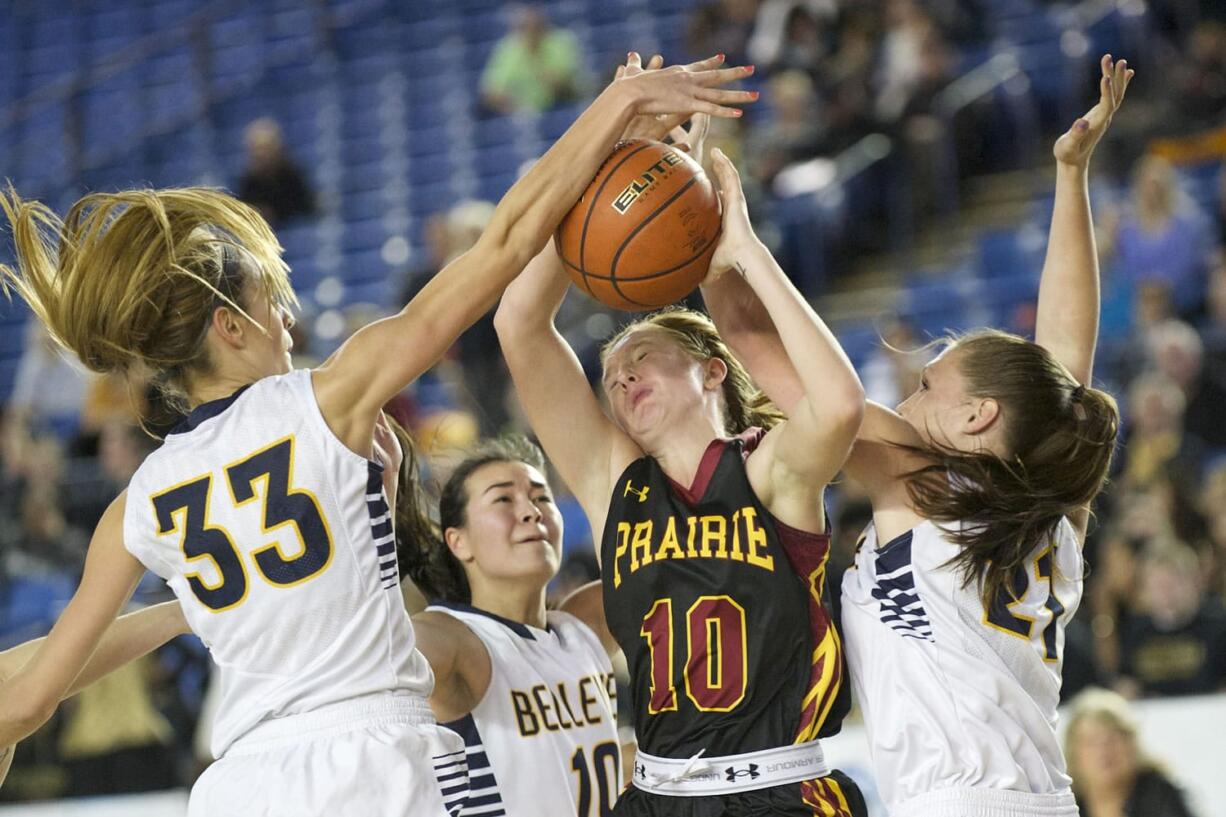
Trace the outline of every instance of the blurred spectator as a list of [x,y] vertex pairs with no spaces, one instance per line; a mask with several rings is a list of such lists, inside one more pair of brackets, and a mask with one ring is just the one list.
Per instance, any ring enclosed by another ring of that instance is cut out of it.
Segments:
[[1221,124],[1222,115],[1226,113],[1226,26],[1223,22],[1206,20],[1199,23],[1193,30],[1185,48],[1184,59],[1175,63],[1171,95],[1181,111],[1181,126],[1186,129],[1205,128]]
[[551,26],[542,7],[528,5],[517,8],[513,13],[512,31],[499,41],[484,68],[480,82],[482,101],[486,108],[501,113],[520,111],[540,112],[574,100],[583,93],[583,78],[579,46],[574,36],[568,31]]
[[697,59],[703,59],[721,53],[726,55],[726,65],[744,64],[748,59],[748,45],[758,10],[758,0],[709,0],[691,10],[686,33],[686,42],[690,57]]
[[1205,545],[1203,557],[1206,563],[1207,589],[1210,594],[1226,601],[1226,458],[1220,458],[1217,462],[1207,469],[1203,488],[1198,499],[1198,505],[1205,522]]
[[750,173],[758,184],[769,190],[778,174],[788,166],[817,156],[821,148],[824,132],[818,97],[811,77],[802,71],[790,70],[769,78],[765,96],[767,102],[769,119],[751,131],[746,144]]
[[1137,724],[1126,699],[1105,689],[1088,689],[1075,698],[1065,740],[1065,753],[1074,791],[1082,817],[1193,817],[1183,795],[1156,763],[1144,754],[1139,744]]
[[1222,410],[1226,403],[1226,369],[1219,365],[1207,366],[1203,341],[1192,327],[1180,321],[1166,321],[1150,331],[1151,354],[1158,370],[1176,384],[1181,391],[1185,402],[1183,427],[1187,432],[1201,442],[1215,447],[1226,447],[1226,423],[1222,422]]
[[830,48],[830,38],[827,27],[837,16],[837,8],[831,0],[764,0],[759,8],[753,30],[747,46],[748,60],[759,69],[771,73],[786,70],[801,70],[816,78]]
[[1206,315],[1201,330],[1205,348],[1206,364],[1220,370],[1226,367],[1226,249],[1221,249],[1215,254],[1211,267],[1206,302]]
[[89,374],[71,355],[62,352],[45,329],[41,321],[33,320],[26,324],[26,342],[18,366],[10,402],[8,422],[18,427],[37,425],[54,432],[63,439],[70,438],[78,426],[82,402],[89,383]]
[[153,704],[149,675],[153,668],[153,660],[147,655],[121,667],[85,689],[67,704],[63,730],[59,739],[60,756],[66,761],[70,778],[68,796],[81,796],[166,789],[179,785],[176,756],[169,750],[173,737],[170,725]]
[[314,194],[299,166],[288,153],[284,144],[280,127],[273,119],[265,117],[252,121],[244,131],[244,141],[247,153],[247,163],[239,183],[238,198],[258,209],[274,228],[296,216],[312,214],[315,210]]
[[1120,479],[1121,486],[1131,489],[1143,489],[1164,478],[1174,463],[1196,464],[1199,451],[1185,439],[1183,421],[1186,399],[1178,385],[1160,374],[1152,373],[1137,378],[1128,389],[1128,422],[1125,450],[1126,457]]
[[1220,600],[1207,595],[1199,559],[1191,548],[1176,540],[1158,540],[1147,545],[1140,566],[1140,608],[1121,621],[1121,665],[1117,689],[1130,696],[1210,694],[1226,688],[1226,613]]
[[941,33],[925,9],[915,0],[886,0],[885,29],[882,39],[880,61],[876,79],[877,93],[875,106],[877,117],[884,122],[898,121],[913,106],[913,98],[919,93],[931,94],[936,84],[943,83],[945,70],[940,56],[945,49]]
[[1169,285],[1176,308],[1183,315],[1196,313],[1204,303],[1206,266],[1217,243],[1206,216],[1193,201],[1181,193],[1174,170],[1168,160],[1148,155],[1134,168],[1130,204],[1123,213],[1108,213],[1099,231],[1100,246],[1111,273],[1134,285],[1150,281],[1163,281]]

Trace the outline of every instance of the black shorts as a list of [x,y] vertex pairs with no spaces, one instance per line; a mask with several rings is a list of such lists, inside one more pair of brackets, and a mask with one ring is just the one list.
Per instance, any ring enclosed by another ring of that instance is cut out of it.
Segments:
[[630,785],[620,798],[613,811],[613,817],[867,817],[867,808],[863,796],[855,782],[842,772],[835,770],[827,777],[736,794],[692,797],[652,794]]

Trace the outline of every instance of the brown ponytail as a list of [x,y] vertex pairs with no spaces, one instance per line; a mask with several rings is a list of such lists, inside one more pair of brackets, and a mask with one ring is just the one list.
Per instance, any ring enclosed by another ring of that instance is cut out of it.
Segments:
[[675,306],[663,309],[625,326],[606,342],[602,349],[601,360],[603,364],[609,350],[630,332],[644,325],[656,326],[668,333],[686,353],[699,363],[716,357],[724,362],[727,372],[723,385],[726,432],[735,435],[753,427],[769,429],[786,418],[753,382],[748,373],[721,338],[712,320],[705,314],[682,307]]
[[1010,578],[1039,545],[1051,539],[1062,517],[1088,505],[1104,487],[1119,429],[1117,402],[1106,392],[1077,384],[1065,368],[1043,347],[1017,336],[993,330],[982,330],[954,340],[950,351],[964,379],[968,396],[997,400],[1005,423],[1007,459],[987,451],[965,452],[933,442],[919,450],[931,463],[908,474],[908,493],[917,513],[942,525],[962,550],[950,563],[961,571],[965,587],[978,580],[985,605],[990,605],[1003,588],[1011,587]]

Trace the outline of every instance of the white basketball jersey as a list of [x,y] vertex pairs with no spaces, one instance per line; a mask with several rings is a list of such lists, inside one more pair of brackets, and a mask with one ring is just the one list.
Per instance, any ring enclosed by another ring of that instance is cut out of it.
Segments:
[[325,704],[391,689],[429,695],[434,681],[427,662],[414,647],[414,636],[398,585],[392,522],[382,487],[382,466],[351,451],[332,434],[318,409],[308,369],[265,378],[224,399],[200,405],[166,437],[164,445],[148,457],[130,481],[124,522],[125,545],[144,565],[165,579],[178,597],[192,630],[201,637],[219,668],[220,696],[211,749],[218,758],[235,739],[262,720],[305,712]]
[[576,618],[563,612],[549,611],[545,631],[465,605],[448,603],[426,608],[454,616],[468,626],[481,640],[490,654],[492,669],[490,685],[483,699],[465,719],[444,725],[463,736],[468,752],[470,793],[461,817],[569,817],[599,817],[610,812],[623,787],[616,715],[616,693],[612,665],[596,634]]
[[918,795],[944,789],[985,789],[1068,796],[1070,783],[1056,730],[1065,627],[1081,601],[1083,567],[1080,546],[1070,521],[1062,519],[1051,544],[1037,548],[1014,578],[1015,597],[1004,597],[990,610],[984,609],[976,582],[963,589],[959,570],[944,565],[960,550],[935,524],[927,521],[883,546],[878,544],[874,525],[869,525],[851,568],[844,574],[842,623],[850,672],[868,731],[876,779],[886,804],[895,809]]

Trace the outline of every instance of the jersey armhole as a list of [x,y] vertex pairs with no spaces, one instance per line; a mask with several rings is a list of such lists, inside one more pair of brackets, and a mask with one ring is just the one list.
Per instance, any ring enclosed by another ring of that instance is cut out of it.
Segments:
[[490,678],[485,690],[479,698],[475,700],[469,715],[471,715],[486,702],[491,693],[494,683],[495,676],[498,672],[498,663],[495,659],[494,651],[490,644],[479,630],[470,625],[469,621],[446,607],[432,604],[427,606],[423,612],[430,611],[442,613],[452,618],[469,631],[477,640],[485,651],[490,665]]
[[366,457],[350,449],[336,434],[327,422],[320,409],[314,389],[313,375],[314,369],[300,369],[294,371],[291,376],[305,375],[300,379],[304,383],[309,407],[306,412],[332,446],[356,463],[363,463],[377,466],[381,472],[384,467],[378,460]]

